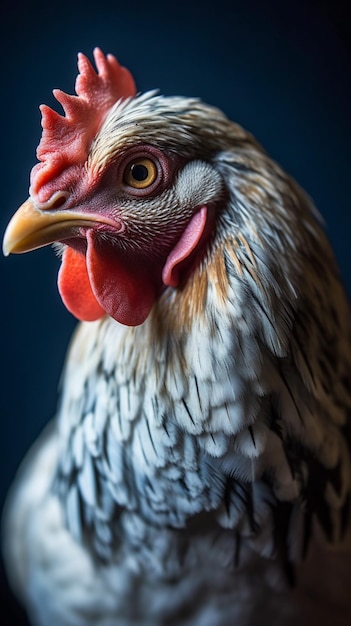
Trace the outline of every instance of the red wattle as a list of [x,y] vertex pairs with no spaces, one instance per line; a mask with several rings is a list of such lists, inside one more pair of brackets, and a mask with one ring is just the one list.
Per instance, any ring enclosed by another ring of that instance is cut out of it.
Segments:
[[93,321],[98,319],[105,315],[105,311],[99,304],[92,291],[87,270],[85,257],[70,247],[66,247],[63,253],[62,262],[58,276],[58,290],[65,305],[70,312],[81,321]]
[[168,286],[177,287],[179,280],[180,265],[194,250],[198,244],[204,232],[207,221],[207,206],[202,206],[192,217],[179,240],[168,256],[165,263],[162,274],[163,283]]

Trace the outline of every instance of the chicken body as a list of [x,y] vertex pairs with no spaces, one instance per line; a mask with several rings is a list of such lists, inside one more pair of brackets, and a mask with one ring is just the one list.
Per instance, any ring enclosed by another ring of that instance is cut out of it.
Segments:
[[[268,620],[273,624],[348,623],[350,607],[346,586],[350,572],[350,381],[351,347],[350,312],[333,257],[313,206],[302,190],[270,159],[251,136],[215,109],[195,100],[148,94],[125,99],[114,104],[91,141],[82,176],[90,177],[90,188],[79,179],[72,193],[72,175],[59,173],[59,185],[45,193],[32,184],[33,204],[41,220],[61,220],[59,241],[63,244],[63,270],[60,286],[65,301],[85,310],[65,282],[70,250],[86,263],[94,299],[94,321],[83,322],[77,330],[66,362],[62,398],[56,423],[45,432],[25,462],[8,503],[5,518],[5,550],[10,578],[36,624],[57,626],[106,625],[246,626]],[[133,156],[140,167],[151,156],[162,181],[143,186],[144,170],[137,170],[139,187],[136,193],[120,172]],[[87,216],[102,211],[104,228],[93,230],[85,217],[84,234],[75,224],[62,236],[62,220],[84,207]],[[14,252],[34,247],[26,221],[25,234],[9,230]],[[118,224],[116,236],[110,229],[112,217]],[[40,234],[40,246],[54,240]],[[98,284],[106,267],[109,281]]]

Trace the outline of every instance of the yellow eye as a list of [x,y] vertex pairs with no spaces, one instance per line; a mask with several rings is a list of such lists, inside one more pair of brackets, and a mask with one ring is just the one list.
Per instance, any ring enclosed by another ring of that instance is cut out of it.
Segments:
[[131,187],[138,189],[143,189],[149,187],[156,179],[158,172],[156,165],[150,158],[142,157],[128,163],[124,173],[124,182]]

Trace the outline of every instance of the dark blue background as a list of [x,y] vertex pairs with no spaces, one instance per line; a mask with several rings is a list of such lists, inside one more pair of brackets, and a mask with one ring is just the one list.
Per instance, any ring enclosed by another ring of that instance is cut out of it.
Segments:
[[[181,0],[172,3],[145,0],[101,1],[22,2],[4,0],[1,18],[1,123],[2,127],[1,164],[1,233],[15,210],[27,196],[29,172],[35,161],[35,149],[40,137],[40,120],[38,106],[42,101],[54,106],[51,88],[58,87],[72,93],[76,71],[76,52],[82,51],[91,56],[93,46],[98,45],[106,52],[112,52],[134,73],[140,91],[158,87],[165,94],[195,95],[223,109],[229,116],[249,129],[275,158],[302,184],[314,199],[325,220],[348,290],[351,294],[349,185],[350,177],[350,79],[349,16],[341,2],[321,2],[290,0],[193,2]],[[0,492],[1,502],[17,467],[30,444],[55,411],[58,381],[68,341],[75,323],[62,304],[56,290],[57,260],[50,248],[22,256],[1,258],[1,335]],[[2,610],[15,611],[2,581],[3,596]],[[20,616],[11,613],[8,623],[20,624]]]

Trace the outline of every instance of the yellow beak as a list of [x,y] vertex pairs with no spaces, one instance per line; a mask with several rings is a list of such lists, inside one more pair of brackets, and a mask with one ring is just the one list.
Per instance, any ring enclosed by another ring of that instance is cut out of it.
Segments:
[[3,243],[3,252],[6,257],[11,253],[24,253],[42,247],[51,243],[81,235],[80,229],[83,227],[93,227],[100,220],[95,216],[88,216],[77,211],[59,210],[42,210],[36,209],[30,197],[18,210],[10,221],[5,232]]

